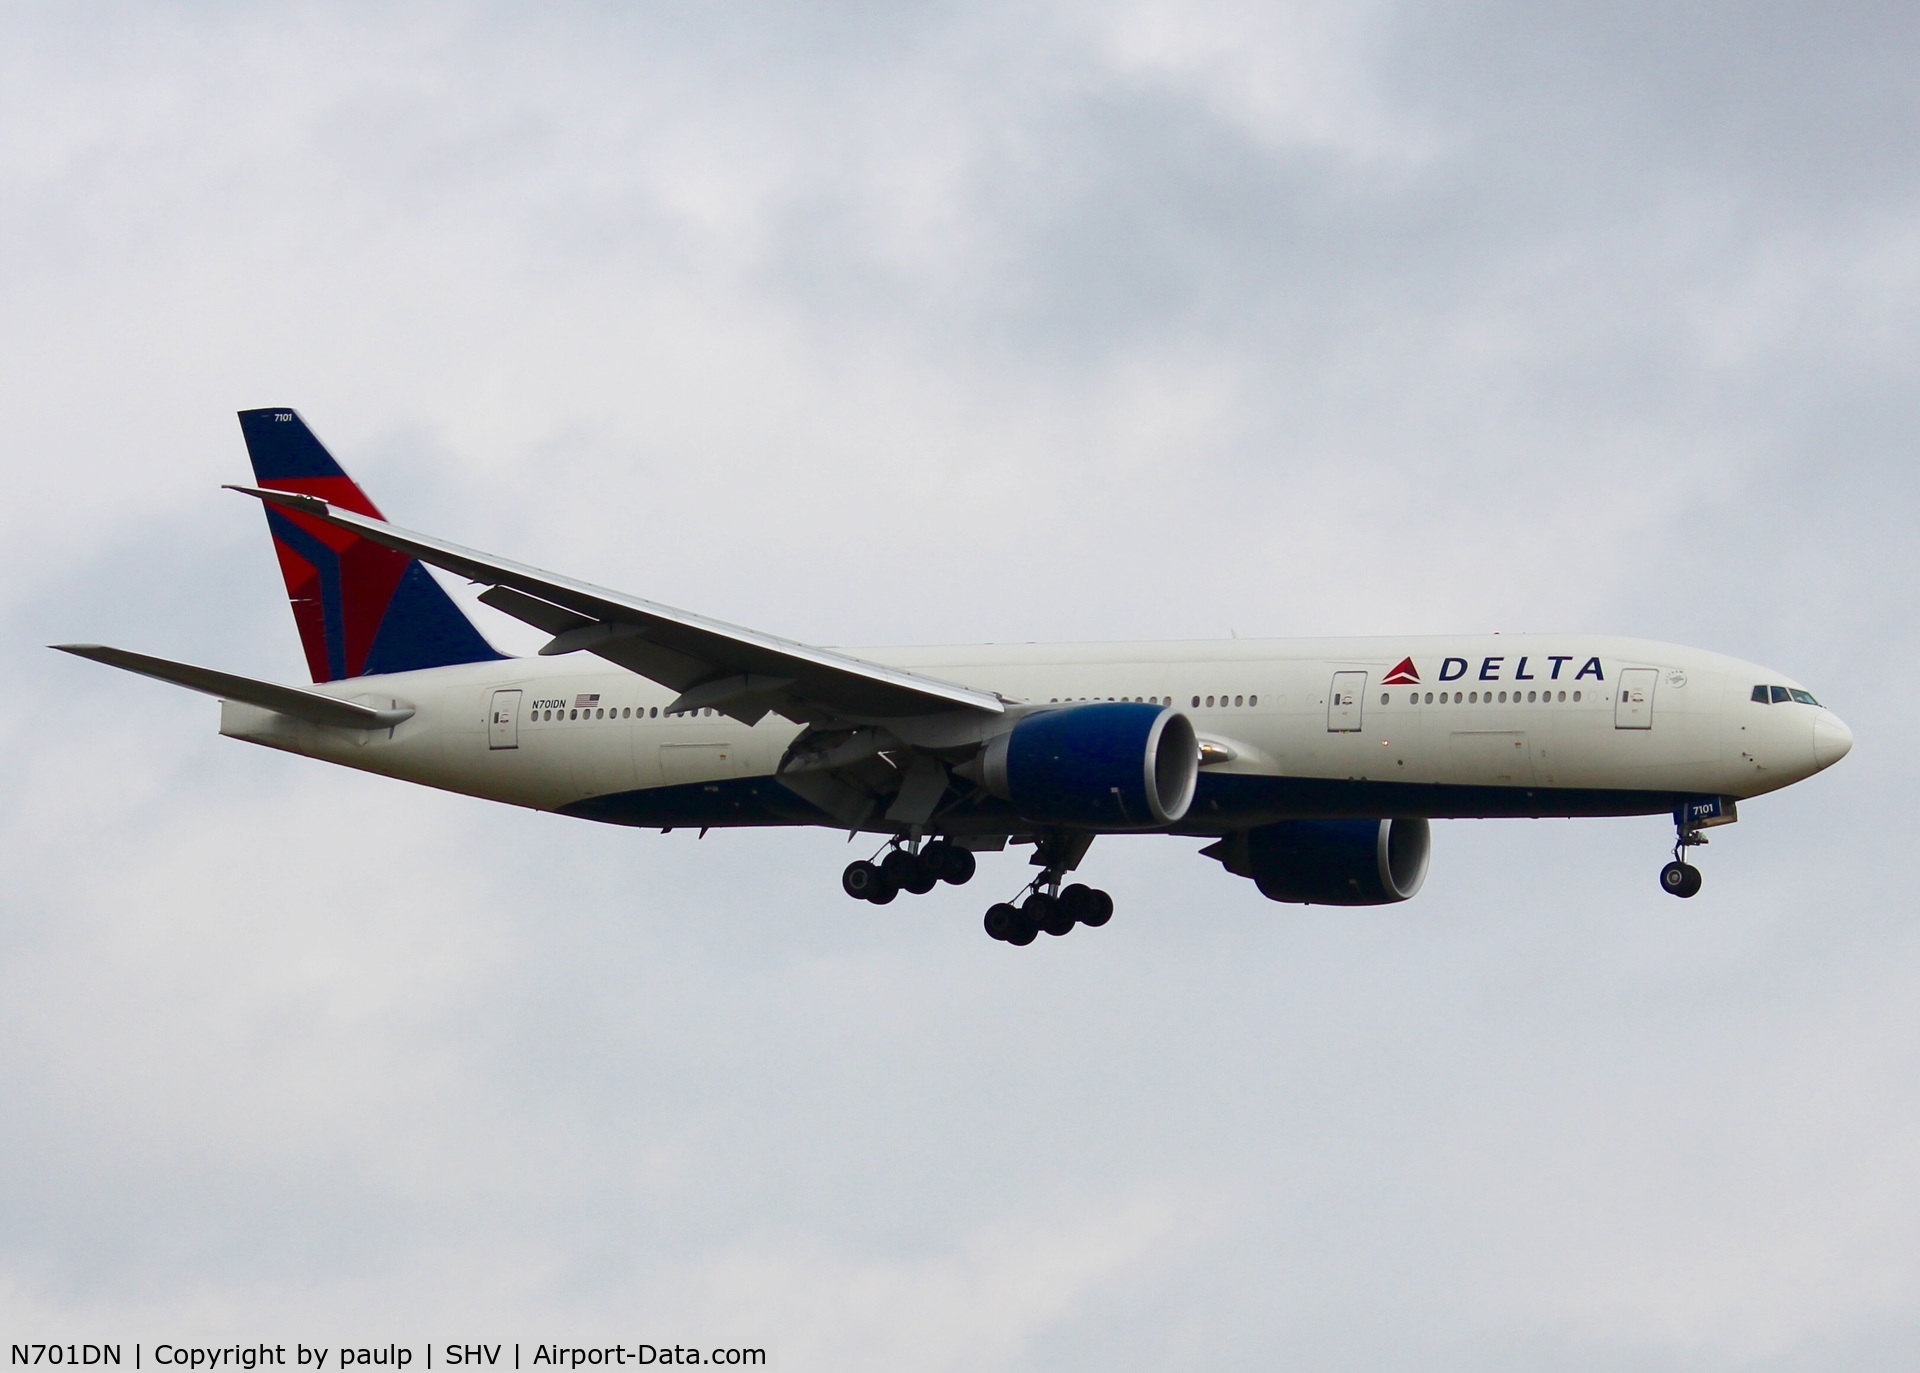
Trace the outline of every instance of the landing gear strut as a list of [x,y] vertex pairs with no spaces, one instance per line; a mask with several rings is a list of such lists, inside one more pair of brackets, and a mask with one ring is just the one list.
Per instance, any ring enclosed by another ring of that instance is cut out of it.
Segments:
[[1661,869],[1660,882],[1663,891],[1680,898],[1691,898],[1702,889],[1703,877],[1699,869],[1684,861],[1687,848],[1706,845],[1709,841],[1700,831],[1700,827],[1677,820],[1673,859]]

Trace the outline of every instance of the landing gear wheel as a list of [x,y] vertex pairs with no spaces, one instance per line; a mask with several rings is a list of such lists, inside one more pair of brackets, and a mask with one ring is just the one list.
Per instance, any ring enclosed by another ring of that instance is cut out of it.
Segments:
[[1059,899],[1042,892],[1036,892],[1027,898],[1023,906],[1023,913],[1041,930],[1055,937],[1063,936],[1070,933],[1076,922],[1075,916]]
[[1682,898],[1689,898],[1700,892],[1704,879],[1698,869],[1686,863],[1676,860],[1664,866],[1659,877],[1662,888],[1670,894]]
[[866,899],[875,905],[884,905],[893,901],[900,890],[881,872],[876,882]]
[[1006,940],[1010,945],[1023,946],[1032,944],[1038,936],[1039,927],[1025,911],[1016,908]]
[[843,870],[842,885],[847,895],[859,900],[871,900],[874,889],[885,881],[878,866],[864,860],[851,863]]
[[887,854],[881,865],[881,870],[894,887],[916,894],[924,894],[931,890],[937,879],[931,867],[921,856],[902,848],[897,848]]
[[1007,903],[996,903],[987,910],[984,920],[984,927],[987,934],[994,939],[1000,941],[1007,941],[1020,917],[1019,909]]
[[1111,919],[1114,908],[1112,899],[1106,892],[1076,883],[1063,890],[1060,896],[1061,905],[1070,912],[1078,923],[1091,927],[1100,927]]
[[971,851],[944,841],[937,841],[924,848],[921,855],[939,880],[955,885],[963,885],[975,875],[977,865],[975,857]]

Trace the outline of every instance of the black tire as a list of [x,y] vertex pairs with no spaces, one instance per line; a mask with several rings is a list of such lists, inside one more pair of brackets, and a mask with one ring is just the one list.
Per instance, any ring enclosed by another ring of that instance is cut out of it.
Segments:
[[937,880],[929,864],[919,856],[905,849],[896,849],[888,853],[881,866],[882,871],[896,888],[915,894],[924,894],[931,890]]
[[1055,937],[1063,936],[1070,933],[1076,922],[1074,915],[1057,899],[1044,893],[1037,892],[1027,898],[1023,906],[1023,913],[1036,924],[1039,929]]
[[1018,911],[1005,941],[1016,946],[1024,946],[1032,944],[1039,934],[1039,927],[1022,911]]
[[1662,868],[1660,878],[1662,888],[1670,894],[1683,899],[1690,898],[1699,892],[1703,884],[1703,876],[1696,867],[1679,861],[1672,861]]
[[891,903],[898,894],[898,888],[882,872],[877,874],[876,881],[870,893],[865,899],[876,905],[885,905]]
[[972,851],[956,846],[948,845],[944,869],[939,874],[940,879],[952,885],[963,885],[973,878],[977,869],[977,861]]
[[843,872],[842,882],[845,893],[857,900],[868,900],[876,883],[884,880],[879,869],[873,864],[863,860],[849,864]]
[[1008,939],[1020,916],[1019,909],[1007,903],[997,903],[988,909],[983,922],[986,933],[995,940],[1004,941]]
[[1061,891],[1059,898],[1060,905],[1078,922],[1086,922],[1087,916],[1095,910],[1098,905],[1092,888],[1077,883],[1068,886]]
[[1092,905],[1091,912],[1079,915],[1080,923],[1089,927],[1100,927],[1109,922],[1114,912],[1114,904],[1110,895],[1101,889],[1091,889]]
[[920,851],[920,857],[937,881],[945,878],[951,860],[952,850],[950,844],[944,840],[935,840],[927,843]]

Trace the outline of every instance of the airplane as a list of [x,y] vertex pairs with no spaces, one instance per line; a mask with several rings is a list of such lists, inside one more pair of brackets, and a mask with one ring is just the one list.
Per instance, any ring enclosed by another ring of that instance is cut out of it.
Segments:
[[[628,827],[815,826],[880,837],[873,855],[844,868],[844,892],[877,905],[973,878],[979,853],[1031,846],[1034,877],[984,915],[986,933],[1016,947],[1109,922],[1111,895],[1069,879],[1098,835],[1165,834],[1210,840],[1200,851],[1277,902],[1350,906],[1404,902],[1425,882],[1434,818],[1673,816],[1676,840],[1659,882],[1674,897],[1693,897],[1703,878],[1686,857],[1747,801],[1804,779],[1843,758],[1853,738],[1839,718],[1789,675],[1716,653],[1635,638],[1572,634],[993,645],[845,650],[798,643],[508,560],[390,524],[292,408],[239,412],[256,484],[229,487],[261,501],[314,685],[282,685],[91,643],[51,647],[220,698],[222,735],[474,797]],[[485,585],[480,601],[550,636],[532,658],[498,652],[426,568]]]

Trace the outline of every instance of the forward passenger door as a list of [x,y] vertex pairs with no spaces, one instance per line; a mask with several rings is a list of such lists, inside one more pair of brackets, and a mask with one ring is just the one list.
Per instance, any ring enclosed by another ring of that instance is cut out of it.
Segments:
[[1616,692],[1616,729],[1650,729],[1652,724],[1652,709],[1658,675],[1657,669],[1636,668],[1622,670]]

